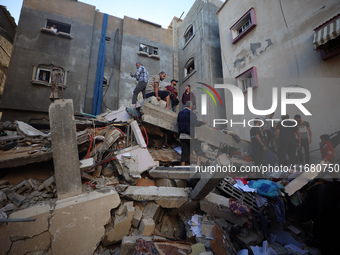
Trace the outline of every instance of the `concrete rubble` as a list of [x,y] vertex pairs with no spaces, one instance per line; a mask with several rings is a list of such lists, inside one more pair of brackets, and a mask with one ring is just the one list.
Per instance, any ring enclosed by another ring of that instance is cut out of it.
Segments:
[[[275,204],[284,194],[274,199],[247,192],[236,187],[240,180],[230,172],[197,173],[195,166],[180,166],[180,155],[176,150],[180,145],[177,132],[176,113],[166,110],[163,103],[152,97],[143,103],[140,109],[123,108],[97,116],[88,116],[84,114],[73,114],[72,100],[57,100],[50,108],[50,129],[38,129],[23,122],[1,123],[0,156],[0,169],[6,172],[0,179],[0,254],[132,254],[139,244],[145,242],[163,254],[173,251],[177,254],[234,254],[243,249],[251,250],[251,246],[259,245],[271,235],[278,235],[278,227],[304,248],[303,229],[295,222],[284,221],[280,226],[275,214]],[[205,154],[202,158],[202,165],[233,166],[237,168],[253,165],[249,155],[250,144],[246,141],[235,139],[235,135],[205,126],[196,128],[196,138],[202,142],[202,148]],[[29,164],[36,166],[53,158],[53,171],[44,178],[26,177],[17,182],[6,179],[6,173],[19,167],[24,168]],[[292,202],[298,205],[305,188],[318,175],[301,175],[302,182],[288,182],[289,172],[286,177],[275,181],[286,187]],[[270,245],[276,250],[283,249],[285,243],[278,240]],[[246,184],[248,176],[241,176],[241,180]],[[136,111],[136,119],[130,116],[131,111]],[[66,125],[70,130],[59,131]],[[195,160],[197,155],[192,154],[190,159]]]

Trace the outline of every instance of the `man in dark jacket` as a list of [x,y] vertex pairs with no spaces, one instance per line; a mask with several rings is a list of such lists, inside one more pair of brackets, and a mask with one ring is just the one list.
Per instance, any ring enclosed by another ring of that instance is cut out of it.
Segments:
[[179,112],[177,120],[178,124],[178,131],[180,135],[181,146],[182,148],[181,161],[181,165],[185,166],[185,163],[190,161],[190,152],[191,150],[190,145],[196,153],[197,157],[197,165],[200,165],[200,160],[202,155],[204,154],[201,148],[201,144],[195,137],[195,127],[200,126],[207,123],[203,121],[198,121],[195,112],[191,111],[192,107],[192,101],[187,101],[184,109]]

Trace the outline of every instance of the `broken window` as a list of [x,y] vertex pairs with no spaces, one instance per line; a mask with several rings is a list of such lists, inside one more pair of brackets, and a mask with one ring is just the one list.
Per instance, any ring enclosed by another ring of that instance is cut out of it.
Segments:
[[185,44],[189,42],[189,41],[193,36],[193,25],[190,25],[187,29],[184,36],[185,42]]
[[256,68],[254,67],[252,67],[241,74],[235,78],[236,80],[237,86],[242,88],[243,93],[247,92],[248,88],[251,87],[255,88],[258,87],[257,76]]
[[184,69],[185,77],[187,77],[189,75],[193,74],[195,71],[195,63],[194,58],[190,58],[192,59],[188,59],[190,60],[186,62],[188,63],[186,64]]
[[[39,65],[34,67],[33,72],[32,79],[31,83],[34,84],[49,86],[51,86],[52,80],[51,74],[52,72],[52,65]],[[67,73],[63,68],[59,67],[56,68],[59,68],[59,73],[58,77],[59,81],[59,86],[63,86],[66,87],[66,79]]]
[[251,30],[256,26],[255,10],[252,8],[242,16],[230,29],[232,36],[232,43],[234,44],[244,36]]
[[141,43],[139,45],[139,50],[138,54],[144,56],[150,57],[152,58],[159,59],[158,50],[158,48],[153,46],[148,45]]

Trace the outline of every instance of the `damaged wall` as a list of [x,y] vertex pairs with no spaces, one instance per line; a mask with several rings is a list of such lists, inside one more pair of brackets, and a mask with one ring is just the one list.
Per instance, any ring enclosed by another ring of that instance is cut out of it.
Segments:
[[[55,202],[40,204],[11,214],[9,219],[24,218],[32,218],[36,221],[28,222],[12,222],[7,225],[0,225],[0,239],[1,243],[0,254],[25,254],[29,253],[40,254],[92,254],[104,236],[105,231],[104,226],[110,221],[111,217],[110,210],[116,208],[120,203],[120,198],[118,194],[114,189],[107,188],[99,191],[94,191],[90,193],[84,193],[80,195]],[[94,208],[100,208],[100,210],[94,210]]]
[[[280,87],[297,86],[308,89],[311,93],[312,99],[305,106],[312,114],[312,116],[306,116],[294,106],[288,106],[287,111],[291,118],[296,114],[300,114],[303,120],[310,122],[313,135],[313,140],[309,150],[319,149],[319,136],[325,133],[329,134],[340,129],[337,121],[340,117],[339,113],[332,110],[338,103],[339,87],[334,85],[339,83],[339,74],[338,69],[340,58],[336,56],[326,61],[321,60],[320,54],[314,49],[313,44],[314,29],[338,14],[339,5],[338,1],[331,0],[322,2],[318,1],[309,1],[308,6],[298,2],[282,1],[282,11],[279,2],[266,3],[252,0],[248,0],[241,3],[237,1],[227,1],[218,12],[224,83],[229,84],[236,84],[235,78],[250,68],[255,67],[257,71],[258,87],[253,90],[253,104],[256,109],[269,109],[272,104],[272,87],[279,87],[278,106],[274,118],[281,119],[280,96]],[[230,29],[249,9],[254,7],[257,25],[242,38],[233,45],[232,42]],[[235,116],[232,111],[232,98],[230,92],[225,92],[226,102],[227,119],[239,122],[257,117],[249,111],[246,105],[247,93],[244,93],[245,99],[245,115]],[[241,138],[250,139],[249,134],[250,127],[246,124],[245,129],[240,125],[229,126],[230,130],[237,132]],[[310,156],[316,160],[321,156],[316,152]],[[292,41],[290,40],[284,18],[287,22]],[[298,98],[297,94],[292,94],[289,98]]]

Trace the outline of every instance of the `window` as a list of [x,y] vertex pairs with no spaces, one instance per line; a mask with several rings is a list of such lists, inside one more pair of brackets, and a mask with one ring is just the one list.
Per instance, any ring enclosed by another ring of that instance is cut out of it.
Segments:
[[196,72],[195,67],[195,65],[194,58],[192,58],[188,60],[186,66],[185,64],[184,72],[184,76],[186,77],[190,76],[194,73]]
[[184,36],[185,44],[187,44],[193,36],[193,25],[190,25],[187,29]]
[[[31,83],[40,85],[51,86],[52,80],[51,74],[52,72],[52,65],[39,65],[35,67],[34,68]],[[67,73],[63,68],[59,67],[54,67],[59,69],[58,74],[59,84],[60,88],[61,86],[66,87],[66,81]]]
[[316,50],[319,51],[321,56],[322,60],[326,60],[340,54],[340,14],[339,14],[315,29],[314,39],[313,43]]
[[234,44],[247,34],[249,32],[256,26],[256,21],[255,12],[254,8],[251,8],[248,12],[243,15],[230,29],[231,30],[232,42]]
[[71,30],[71,25],[64,23],[58,21],[52,20],[47,19],[45,26],[40,29],[41,32],[48,34],[55,35],[65,38],[69,39],[73,39],[72,35],[70,34]]
[[242,88],[243,92],[245,93],[249,87],[253,87],[254,88],[258,87],[257,76],[256,68],[254,67],[253,67],[249,69],[235,78],[236,80],[237,86]]
[[148,45],[141,43],[140,42],[139,47],[138,55],[144,56],[152,58],[159,59],[158,50],[158,48],[153,46]]

